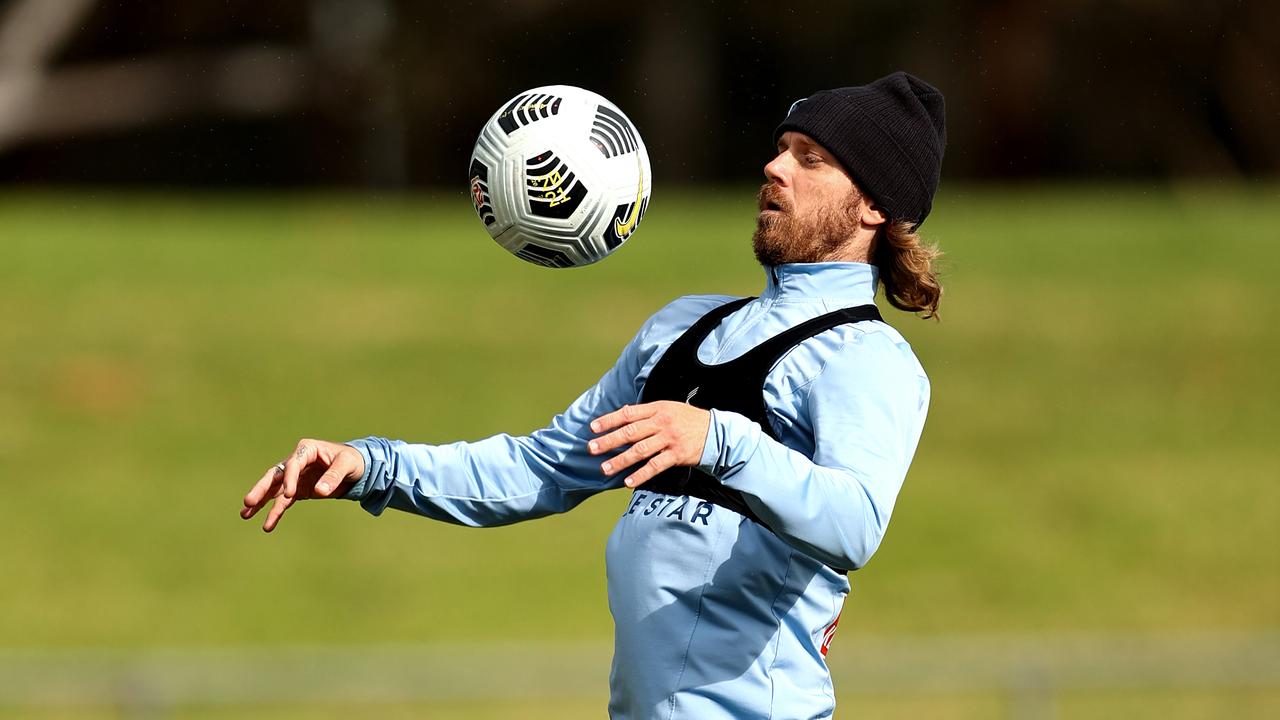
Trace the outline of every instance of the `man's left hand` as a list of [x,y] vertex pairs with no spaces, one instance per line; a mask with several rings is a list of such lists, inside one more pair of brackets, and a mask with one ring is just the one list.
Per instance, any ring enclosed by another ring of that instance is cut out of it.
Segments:
[[603,463],[601,467],[605,475],[611,476],[644,460],[649,460],[625,480],[627,487],[636,487],[673,466],[696,466],[701,459],[710,422],[710,411],[687,404],[665,400],[645,404],[628,405],[591,421],[592,432],[607,434],[588,443],[589,452],[594,455],[603,454],[625,445],[632,445],[626,451]]

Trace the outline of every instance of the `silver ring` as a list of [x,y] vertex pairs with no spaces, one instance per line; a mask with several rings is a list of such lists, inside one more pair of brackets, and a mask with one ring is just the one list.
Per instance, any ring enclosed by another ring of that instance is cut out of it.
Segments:
[[280,462],[273,467],[277,474],[283,474],[285,470],[285,462]]

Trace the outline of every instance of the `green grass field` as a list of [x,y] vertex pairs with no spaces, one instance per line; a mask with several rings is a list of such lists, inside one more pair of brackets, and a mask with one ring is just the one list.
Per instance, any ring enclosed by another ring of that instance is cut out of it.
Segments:
[[[375,520],[347,501],[313,502],[294,509],[271,537],[235,516],[244,490],[303,435],[342,440],[372,434],[436,443],[535,429],[597,378],[647,316],[676,295],[697,292],[756,294],[763,280],[749,250],[754,200],[750,189],[713,193],[659,188],[641,231],[615,256],[588,270],[549,271],[512,259],[487,238],[463,195],[382,199],[339,195],[209,196],[12,193],[0,196],[0,460],[5,491],[0,506],[0,648],[124,648],[464,642],[608,642],[602,546],[625,496],[604,494],[566,516],[495,530],[462,529],[393,513]],[[924,231],[948,252],[941,323],[887,313],[912,343],[933,381],[933,405],[920,449],[879,555],[857,576],[832,654],[858,653],[858,637],[1273,630],[1280,626],[1280,469],[1277,358],[1280,348],[1280,186],[946,187]],[[990,698],[849,701],[867,716],[987,717]],[[1064,715],[1096,717],[1136,714],[1092,696],[1064,702]],[[1239,707],[1280,711],[1275,689]]]

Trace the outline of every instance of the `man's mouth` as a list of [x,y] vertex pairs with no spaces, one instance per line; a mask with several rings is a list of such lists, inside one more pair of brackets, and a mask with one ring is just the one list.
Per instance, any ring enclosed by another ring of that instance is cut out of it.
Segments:
[[775,186],[770,184],[766,184],[761,188],[758,199],[759,203],[758,207],[762,214],[768,212],[785,213],[786,209],[783,203],[778,199],[781,195],[781,191]]
[[760,206],[760,212],[784,212],[784,209],[779,202],[772,200],[765,200]]

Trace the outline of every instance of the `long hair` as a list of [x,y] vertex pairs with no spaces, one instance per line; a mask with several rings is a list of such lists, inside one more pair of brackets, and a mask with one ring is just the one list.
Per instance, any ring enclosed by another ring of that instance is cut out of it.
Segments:
[[886,297],[890,304],[901,310],[920,313],[923,318],[938,318],[938,307],[943,290],[934,264],[944,254],[937,246],[926,243],[912,228],[912,223],[905,221],[889,221],[882,227],[874,242],[873,263],[878,266]]

